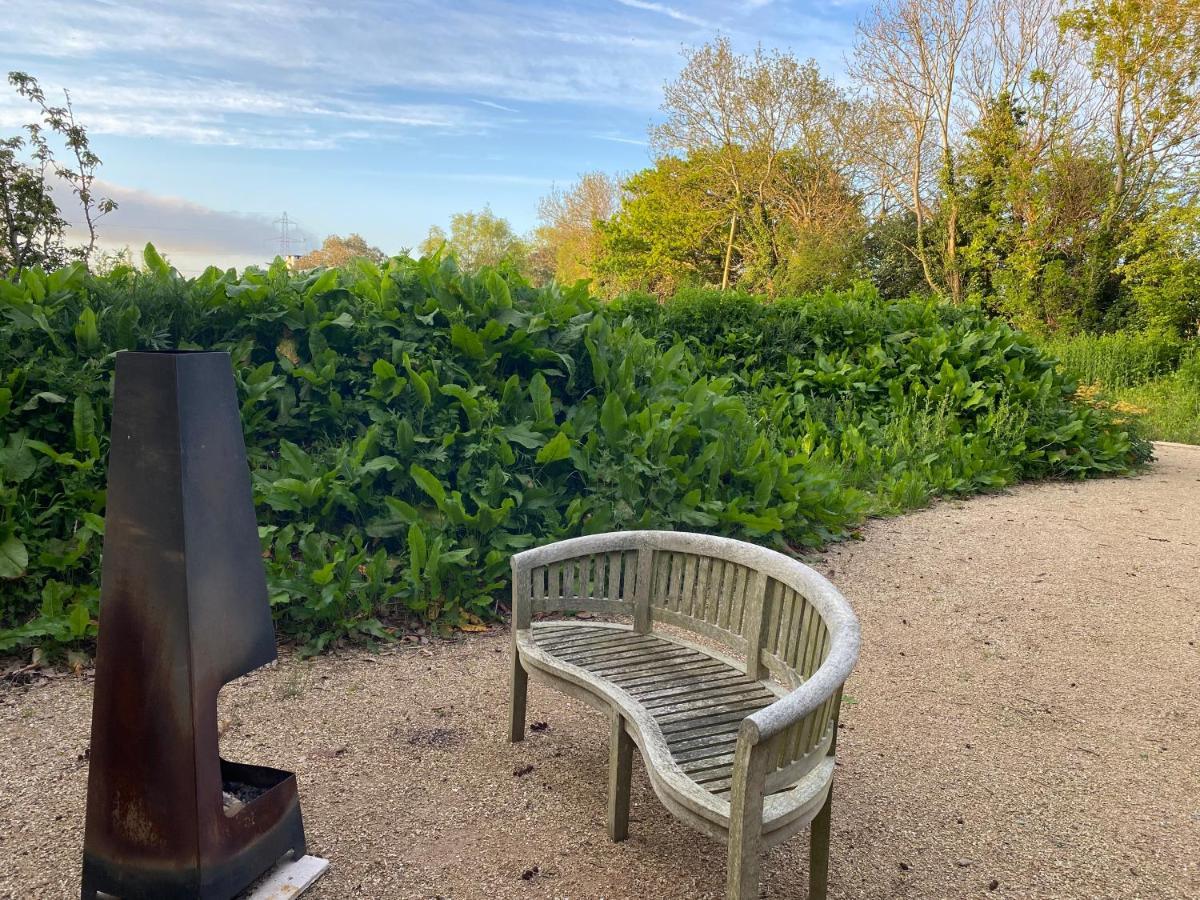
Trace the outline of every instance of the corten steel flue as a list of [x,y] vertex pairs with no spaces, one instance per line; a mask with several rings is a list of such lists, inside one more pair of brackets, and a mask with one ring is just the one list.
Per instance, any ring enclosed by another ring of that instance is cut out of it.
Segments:
[[[127,900],[229,900],[291,850],[298,859],[306,850],[295,776],[282,770],[231,763],[219,757],[217,698],[221,686],[277,657],[230,356],[215,352],[126,352],[117,356],[109,467],[100,615],[82,882],[82,900],[93,900],[99,891]],[[225,791],[246,799],[242,806],[226,805]]]

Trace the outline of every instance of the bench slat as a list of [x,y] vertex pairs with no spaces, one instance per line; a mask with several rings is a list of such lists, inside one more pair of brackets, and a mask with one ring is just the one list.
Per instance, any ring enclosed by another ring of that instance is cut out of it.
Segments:
[[693,731],[704,726],[738,722],[754,711],[763,708],[763,704],[753,704],[747,703],[734,708],[702,716],[687,716],[684,720],[663,724],[661,730],[668,736]]
[[638,692],[634,692],[644,704],[654,700],[670,696],[684,695],[694,692],[698,696],[721,687],[737,684],[752,684],[756,683],[743,676],[732,674],[726,675],[722,673],[717,676],[695,677],[688,680],[685,684],[666,687],[651,685],[649,690]]
[[628,690],[659,686],[664,687],[696,677],[717,674],[728,671],[728,667],[712,660],[705,662],[696,661],[682,665],[673,665],[666,663],[634,667],[627,671],[610,677],[614,682]]
[[648,709],[661,721],[668,721],[667,716],[692,709],[709,709],[719,702],[730,703],[739,698],[761,700],[765,706],[771,701],[771,695],[759,685],[751,683],[747,684],[734,683],[719,689],[691,695],[673,696],[650,701],[643,701],[643,706]]
[[731,760],[735,753],[736,741],[731,740],[726,742],[721,742],[674,753],[674,760],[687,772],[690,765],[701,765],[711,759],[727,755]]
[[574,663],[578,661],[597,662],[619,654],[626,655],[643,651],[649,648],[657,648],[660,643],[649,636],[639,636],[634,638],[595,645],[588,645],[581,647],[572,645],[565,648],[553,648],[555,654]]
[[623,671],[630,671],[629,666],[642,663],[670,661],[681,662],[695,658],[691,653],[667,650],[656,650],[637,657],[611,661],[605,661],[597,665],[589,667],[589,670],[601,675],[607,675]]
[[566,634],[556,633],[546,638],[538,637],[539,645],[552,650],[557,653],[573,647],[582,647],[609,644],[619,644],[629,639],[628,633],[614,631],[603,634],[590,635]]
[[672,753],[686,752],[709,747],[726,742],[731,746],[735,744],[740,723],[723,723],[686,735],[680,735],[668,740],[668,745]]

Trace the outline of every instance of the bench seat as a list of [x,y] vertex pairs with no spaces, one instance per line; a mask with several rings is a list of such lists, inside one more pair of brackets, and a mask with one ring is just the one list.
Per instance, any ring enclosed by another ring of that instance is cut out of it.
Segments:
[[[618,709],[623,725],[646,759],[648,775],[657,796],[673,812],[714,838],[726,840],[730,819],[730,798],[739,727],[745,716],[767,707],[789,692],[771,679],[753,680],[746,675],[742,663],[720,652],[665,633],[639,634],[626,625],[577,621],[538,622],[518,638],[518,651],[534,675],[602,710]],[[828,756],[805,780],[765,797],[762,841],[766,848],[791,835],[783,827],[821,806],[833,776],[833,758]]]

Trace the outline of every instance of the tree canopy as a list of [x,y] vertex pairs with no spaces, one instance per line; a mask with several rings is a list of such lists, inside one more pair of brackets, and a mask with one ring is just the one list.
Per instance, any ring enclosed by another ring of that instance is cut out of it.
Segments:
[[299,269],[341,266],[355,258],[364,258],[377,263],[386,259],[387,255],[379,248],[371,245],[356,232],[344,238],[336,234],[327,236],[321,247],[300,257],[296,264]]
[[451,215],[449,233],[437,226],[432,226],[418,249],[422,254],[447,253],[454,256],[460,267],[466,270],[475,270],[483,266],[497,266],[507,263],[523,271],[528,267],[529,244],[513,230],[508,220],[494,214],[488,205],[480,211],[459,213]]

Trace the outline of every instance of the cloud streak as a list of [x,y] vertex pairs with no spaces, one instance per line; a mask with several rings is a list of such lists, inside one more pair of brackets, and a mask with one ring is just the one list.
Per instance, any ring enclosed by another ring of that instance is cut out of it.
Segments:
[[502,104],[487,100],[475,99],[471,99],[473,103],[490,108],[511,113],[519,113],[519,110]]
[[648,0],[615,0],[621,5],[629,8],[656,13],[672,19],[702,28],[711,29],[717,27],[713,22],[688,14],[668,5],[656,2],[648,2]]

